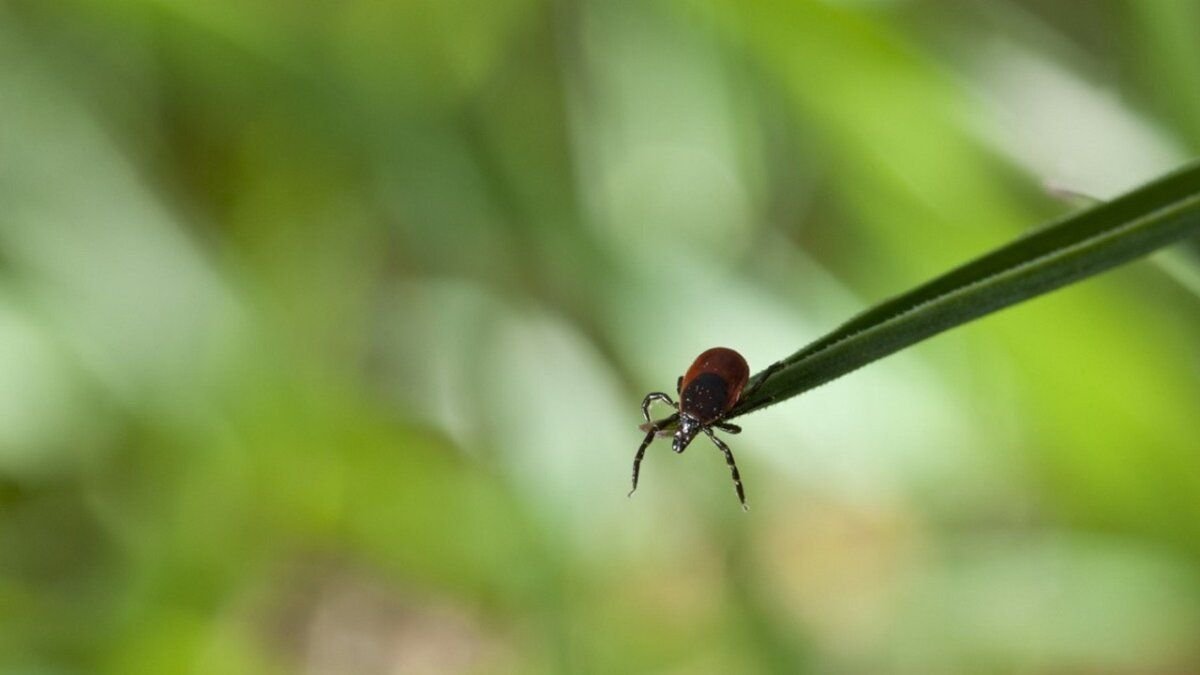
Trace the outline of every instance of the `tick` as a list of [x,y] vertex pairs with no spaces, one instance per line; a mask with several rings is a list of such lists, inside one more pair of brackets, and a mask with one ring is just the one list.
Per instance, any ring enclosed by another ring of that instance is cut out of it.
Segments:
[[[697,435],[704,432],[724,455],[729,466],[737,495],[743,509],[748,510],[744,490],[732,450],[713,432],[714,428],[733,434],[741,433],[741,428],[723,420],[743,396],[743,391],[749,381],[749,368],[745,359],[737,352],[729,348],[717,347],[702,352],[677,382],[678,404],[664,392],[651,392],[643,399],[642,410],[646,423],[641,428],[647,432],[634,458],[630,496],[637,488],[640,465],[646,450],[655,437],[677,423],[677,427],[673,434],[672,450],[682,454]],[[675,408],[676,412],[664,419],[652,422],[649,410],[651,403],[657,400],[663,401]],[[759,380],[744,393],[747,397],[759,388],[782,364],[778,362],[770,366]]]

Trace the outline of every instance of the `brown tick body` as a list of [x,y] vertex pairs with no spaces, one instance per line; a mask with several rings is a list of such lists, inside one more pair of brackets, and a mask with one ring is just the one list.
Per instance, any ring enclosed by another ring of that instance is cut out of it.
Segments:
[[[631,496],[637,487],[640,465],[647,447],[659,433],[677,423],[679,427],[673,432],[672,450],[681,454],[698,434],[703,433],[722,451],[730,468],[736,492],[743,509],[747,508],[744,491],[737,466],[730,448],[714,434],[713,427],[734,434],[740,433],[740,427],[724,422],[725,417],[741,398],[749,379],[749,368],[745,359],[733,349],[717,347],[701,353],[677,382],[678,404],[664,392],[650,392],[643,401],[642,410],[646,423],[642,427],[647,433],[634,458]],[[661,400],[675,408],[675,413],[659,421],[651,421],[649,407],[654,400]],[[772,365],[746,394],[753,393],[781,364],[777,363]]]

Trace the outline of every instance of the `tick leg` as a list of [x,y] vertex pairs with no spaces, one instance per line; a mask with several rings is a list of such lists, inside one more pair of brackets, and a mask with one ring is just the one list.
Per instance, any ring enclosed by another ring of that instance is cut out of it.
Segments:
[[748,511],[748,506],[746,502],[745,495],[739,472],[733,455],[729,447],[715,435],[710,428],[705,428],[704,431],[716,446],[724,453],[727,463],[731,470],[732,479],[734,483],[737,495],[744,511]]
[[642,409],[644,418],[647,423],[651,422],[649,408],[652,402],[656,400],[664,401],[673,407],[677,407],[675,403],[668,394],[661,392],[651,392],[643,399]]
[[774,374],[784,367],[783,361],[776,361],[766,368],[761,377],[745,391],[740,395],[739,399],[745,399],[756,393],[759,388]]
[[641,462],[644,456],[646,449],[653,440],[657,432],[657,428],[652,428],[646,435],[643,441],[637,451],[633,462],[632,477],[632,487],[627,496],[632,496],[637,487]]
[[683,376],[679,376],[677,380],[677,395],[681,396],[682,390],[682,386]]
[[638,426],[643,432],[654,430],[660,436],[668,436],[673,434],[669,427],[679,421],[679,413],[677,412],[656,422],[646,422]]
[[740,426],[734,424],[722,422],[718,422],[712,425],[728,433],[735,434],[739,434],[742,430]]

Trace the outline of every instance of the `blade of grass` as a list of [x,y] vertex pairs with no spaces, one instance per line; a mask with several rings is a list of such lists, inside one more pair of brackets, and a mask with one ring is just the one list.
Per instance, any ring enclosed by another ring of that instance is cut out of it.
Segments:
[[774,373],[761,372],[752,377],[752,384],[767,377],[762,386],[736,405],[729,418],[749,413],[816,387],[938,333],[1101,272],[1124,263],[1200,231],[1200,163],[1194,163],[1113,200],[1065,217],[919,286],[868,309],[835,330],[784,359]]

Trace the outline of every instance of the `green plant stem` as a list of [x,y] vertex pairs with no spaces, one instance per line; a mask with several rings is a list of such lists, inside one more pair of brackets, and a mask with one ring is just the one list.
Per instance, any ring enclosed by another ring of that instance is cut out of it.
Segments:
[[[1200,163],[1195,163],[1121,196],[1061,219],[902,294],[878,304],[783,360],[782,365],[751,395],[739,402],[728,418],[740,416],[795,396],[943,331],[1118,266],[1200,231]],[[767,375],[765,370],[753,376],[752,384]]]

